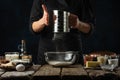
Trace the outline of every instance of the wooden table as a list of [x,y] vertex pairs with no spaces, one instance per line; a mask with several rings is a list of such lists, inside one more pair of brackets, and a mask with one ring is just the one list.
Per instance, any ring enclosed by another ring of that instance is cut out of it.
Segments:
[[119,67],[114,71],[113,72],[109,71],[104,71],[100,69],[87,69],[85,68],[81,65],[72,65],[68,67],[54,67],[50,65],[42,65],[44,66],[37,65],[33,65],[32,67],[23,72],[18,72],[14,70],[15,71],[0,71],[0,80],[120,80],[120,67]]

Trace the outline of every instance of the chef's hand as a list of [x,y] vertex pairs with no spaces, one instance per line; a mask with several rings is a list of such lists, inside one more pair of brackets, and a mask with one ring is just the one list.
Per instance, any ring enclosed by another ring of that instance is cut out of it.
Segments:
[[78,16],[74,15],[75,14],[70,14],[69,19],[69,24],[71,28],[73,28],[77,29],[82,32],[85,33],[90,33],[88,32],[92,29],[91,28],[90,24],[83,22],[79,20]]
[[[43,15],[42,20],[43,18],[43,22],[47,27],[49,24],[49,14],[46,6],[43,4],[42,7],[43,11]],[[56,20],[56,16],[54,14],[53,16],[53,20],[55,21]]]
[[44,25],[48,26],[49,24],[49,16],[47,8],[44,4],[42,5],[43,13],[42,20],[44,24]]
[[69,24],[71,28],[78,28],[79,21],[78,16],[74,15],[75,14],[70,14],[69,19]]

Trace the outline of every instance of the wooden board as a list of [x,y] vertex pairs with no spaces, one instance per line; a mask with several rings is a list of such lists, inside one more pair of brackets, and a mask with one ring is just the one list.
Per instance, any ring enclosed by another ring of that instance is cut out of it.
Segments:
[[34,65],[28,69],[26,70],[29,71],[36,71],[42,66],[40,65]]
[[21,72],[13,71],[9,71],[11,72],[6,72],[2,75],[0,76],[3,77],[7,77],[5,78],[10,77],[19,77],[26,76],[30,76],[35,72],[33,71],[27,71]]
[[115,72],[117,76],[119,79],[120,80],[120,67],[119,67],[115,69]]
[[43,66],[37,71],[36,72],[33,76],[33,80],[39,80],[37,79],[46,80],[60,80],[60,68],[57,68],[50,65],[45,65]]
[[3,73],[4,75],[4,71],[0,71],[0,78]]
[[118,78],[116,74],[117,73],[113,71],[101,70],[86,70],[91,78],[94,80],[120,80],[115,78]]
[[83,68],[81,65],[73,65],[75,66],[64,68],[62,68],[61,77],[62,75],[62,80],[89,80],[90,78],[87,73]]
[[25,80],[23,79],[27,80],[25,79],[29,80],[34,72],[35,71],[27,71],[21,72],[13,71],[9,71],[11,72],[6,72],[2,75],[1,76],[1,80],[15,80],[13,79],[17,80],[21,80],[19,79]]
[[0,76],[6,71],[4,69],[0,69]]
[[14,71],[7,71],[3,74],[1,75],[1,79],[0,80],[21,80],[19,79],[25,80],[29,80],[33,77],[32,76],[35,72],[37,70],[40,68],[40,65],[33,65],[33,66],[26,70],[22,72]]

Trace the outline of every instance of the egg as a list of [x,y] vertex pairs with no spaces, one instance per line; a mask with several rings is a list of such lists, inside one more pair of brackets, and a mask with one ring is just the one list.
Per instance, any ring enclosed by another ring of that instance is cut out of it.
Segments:
[[25,66],[23,64],[19,64],[16,66],[16,70],[20,72],[25,70]]

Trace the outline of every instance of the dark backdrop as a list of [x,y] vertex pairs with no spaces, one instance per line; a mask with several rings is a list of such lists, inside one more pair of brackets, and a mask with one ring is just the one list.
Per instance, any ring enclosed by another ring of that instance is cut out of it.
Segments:
[[[93,34],[93,35],[88,38],[84,38],[83,41],[83,47],[84,45],[83,49],[85,53],[87,53],[93,51],[103,51],[108,50],[106,51],[111,51],[115,52],[119,54],[120,52],[120,39],[119,34],[120,36],[120,30],[119,32],[120,28],[120,17],[119,13],[120,15],[119,9],[120,11],[119,2],[115,0],[96,0],[95,5],[94,7],[95,11],[94,9],[96,16],[96,25],[95,30]],[[95,0],[90,0],[94,2]]]
[[[28,53],[32,53],[33,54],[37,53],[38,41],[38,36],[35,36],[30,33],[29,28],[29,20],[30,12],[32,5],[33,0],[1,0],[0,3],[0,54],[2,54],[7,51],[18,51],[18,49],[17,47],[20,43],[22,39],[24,39],[26,40],[27,48]],[[89,37],[83,37],[82,42],[83,40],[83,49],[84,53],[88,53],[92,51],[102,51],[104,50],[113,51],[117,53],[119,53],[120,43],[120,36],[119,38],[120,31],[119,33],[120,26],[119,21],[120,14],[118,11],[120,7],[118,6],[117,2],[116,2],[112,0],[91,0],[91,3],[93,7],[94,13],[96,16],[96,26],[94,30],[94,33]]]

